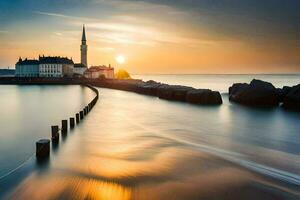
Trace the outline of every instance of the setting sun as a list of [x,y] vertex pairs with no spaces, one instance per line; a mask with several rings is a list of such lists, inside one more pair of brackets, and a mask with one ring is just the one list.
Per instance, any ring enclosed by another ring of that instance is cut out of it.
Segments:
[[115,58],[117,62],[117,63],[122,64],[124,64],[126,60],[125,56],[121,55],[117,55],[119,56],[115,56],[117,57]]

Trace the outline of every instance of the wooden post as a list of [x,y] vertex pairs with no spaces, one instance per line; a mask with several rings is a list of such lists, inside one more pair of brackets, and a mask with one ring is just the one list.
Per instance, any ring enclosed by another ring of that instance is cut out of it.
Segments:
[[79,113],[76,113],[76,124],[80,123],[79,122]]
[[59,126],[55,125],[57,126],[51,126],[51,135],[52,137],[51,138],[53,142],[58,142],[59,140]]
[[66,120],[62,120],[62,130],[61,128],[62,133],[67,133],[68,129],[68,121]]
[[84,115],[83,111],[80,111],[80,119],[81,121],[84,117]]
[[72,116],[69,120],[70,120],[70,128],[74,128],[75,124],[75,120]]
[[48,139],[42,139],[36,142],[36,155],[37,159],[44,159],[49,157],[50,153],[50,140]]

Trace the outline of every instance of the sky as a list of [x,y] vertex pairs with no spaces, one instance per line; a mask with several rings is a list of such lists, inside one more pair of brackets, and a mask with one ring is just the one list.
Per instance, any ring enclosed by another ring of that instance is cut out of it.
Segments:
[[[0,0],[0,67],[13,67],[20,56],[24,58],[36,58],[40,55],[64,56],[71,57],[76,62],[80,62],[80,44],[83,23],[86,27],[88,50],[88,65],[112,65],[118,69],[122,67],[131,73],[142,74],[154,74],[235,73],[300,73],[300,0],[166,0],[12,0]],[[115,61],[121,55],[125,57],[125,62],[121,64]]]

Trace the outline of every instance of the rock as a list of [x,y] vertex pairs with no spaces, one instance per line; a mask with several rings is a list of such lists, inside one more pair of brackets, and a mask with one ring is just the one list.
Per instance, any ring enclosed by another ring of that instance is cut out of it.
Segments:
[[284,97],[283,102],[283,107],[289,109],[300,110],[300,84],[298,85],[293,87],[289,89],[286,89],[286,91],[289,91],[287,95]]
[[114,80],[111,85],[112,88],[115,89],[127,91],[131,91],[132,92],[136,91],[136,88],[138,84],[139,83],[143,81],[127,80]]
[[186,101],[186,96],[189,91],[194,90],[194,88],[185,86],[176,86],[172,88],[173,92],[172,96],[172,100],[179,101],[184,101],[182,102]]
[[270,83],[259,80],[253,79],[250,84],[243,84],[239,83],[237,84],[233,84],[233,86],[229,88],[229,100],[232,101],[243,104],[251,106],[264,106],[268,107],[277,106],[279,103],[279,97],[278,90]]
[[187,92],[186,99],[187,102],[195,104],[210,105],[217,105],[222,104],[222,99],[220,93],[215,91],[212,91],[208,89],[195,89]]
[[[190,100],[190,103],[201,104],[222,104],[222,99],[220,93],[209,90],[196,90],[195,88],[186,86],[174,85],[163,84],[152,80],[145,82],[144,81],[131,79],[132,80],[118,80],[109,79],[105,80],[99,81],[92,83],[97,86],[109,88],[122,90],[135,92],[140,94],[144,94],[158,97],[162,99],[185,102]],[[191,93],[189,98],[187,98],[187,95],[190,91],[194,91],[196,93]]]
[[230,101],[234,101],[234,98],[235,100],[237,94],[238,94],[242,91],[244,91],[248,89],[250,87],[249,84],[245,83],[236,83],[232,85],[229,89],[229,99]]
[[285,97],[290,91],[292,87],[285,86],[281,89],[282,88],[278,88],[276,89],[279,97],[279,102],[283,102],[283,101]]
[[159,86],[157,90],[157,96],[162,99],[172,100],[177,101],[186,101],[186,96],[187,92],[194,89],[195,88],[184,86],[170,85],[164,84],[160,86]]
[[157,94],[158,87],[162,85],[162,84],[151,80],[150,81],[139,83],[137,86],[136,92],[142,94],[150,95],[152,96],[156,96]]
[[250,86],[257,89],[266,90],[272,90],[276,89],[271,83],[267,82],[261,80],[253,79],[250,84]]

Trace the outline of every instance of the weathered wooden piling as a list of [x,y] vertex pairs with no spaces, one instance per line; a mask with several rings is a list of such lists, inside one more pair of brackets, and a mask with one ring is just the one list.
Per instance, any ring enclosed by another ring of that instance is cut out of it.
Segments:
[[62,128],[61,129],[62,133],[67,133],[68,129],[68,120],[62,120]]
[[72,116],[69,120],[70,120],[70,128],[74,128],[75,126],[75,120]]
[[56,126],[51,126],[51,137],[52,141],[57,143],[59,140],[59,126],[55,125]]
[[49,157],[50,153],[50,140],[48,139],[42,139],[36,142],[36,155],[37,159],[44,159]]
[[80,111],[80,119],[81,121],[84,117],[84,115],[83,111]]
[[76,124],[80,123],[79,122],[79,117],[80,117],[78,112],[77,114],[76,112]]
[[[72,117],[69,119],[70,121],[70,126],[71,128],[75,127],[75,119],[77,124],[83,119],[85,115],[86,115],[90,112],[97,102],[99,97],[99,93],[98,90],[89,85],[85,85],[88,87],[93,90],[96,94],[96,96],[89,104],[85,106],[83,110],[82,110],[78,113],[76,113],[76,118]],[[49,158],[50,152],[50,140],[48,139],[42,139],[36,142],[36,156],[38,160],[39,161],[43,161],[47,158]],[[51,136],[52,144],[56,146],[58,145],[59,137],[59,126],[55,125],[56,126],[51,126]],[[62,119],[61,126],[62,138],[64,138],[67,136],[66,134],[68,130],[68,120],[63,120]]]

